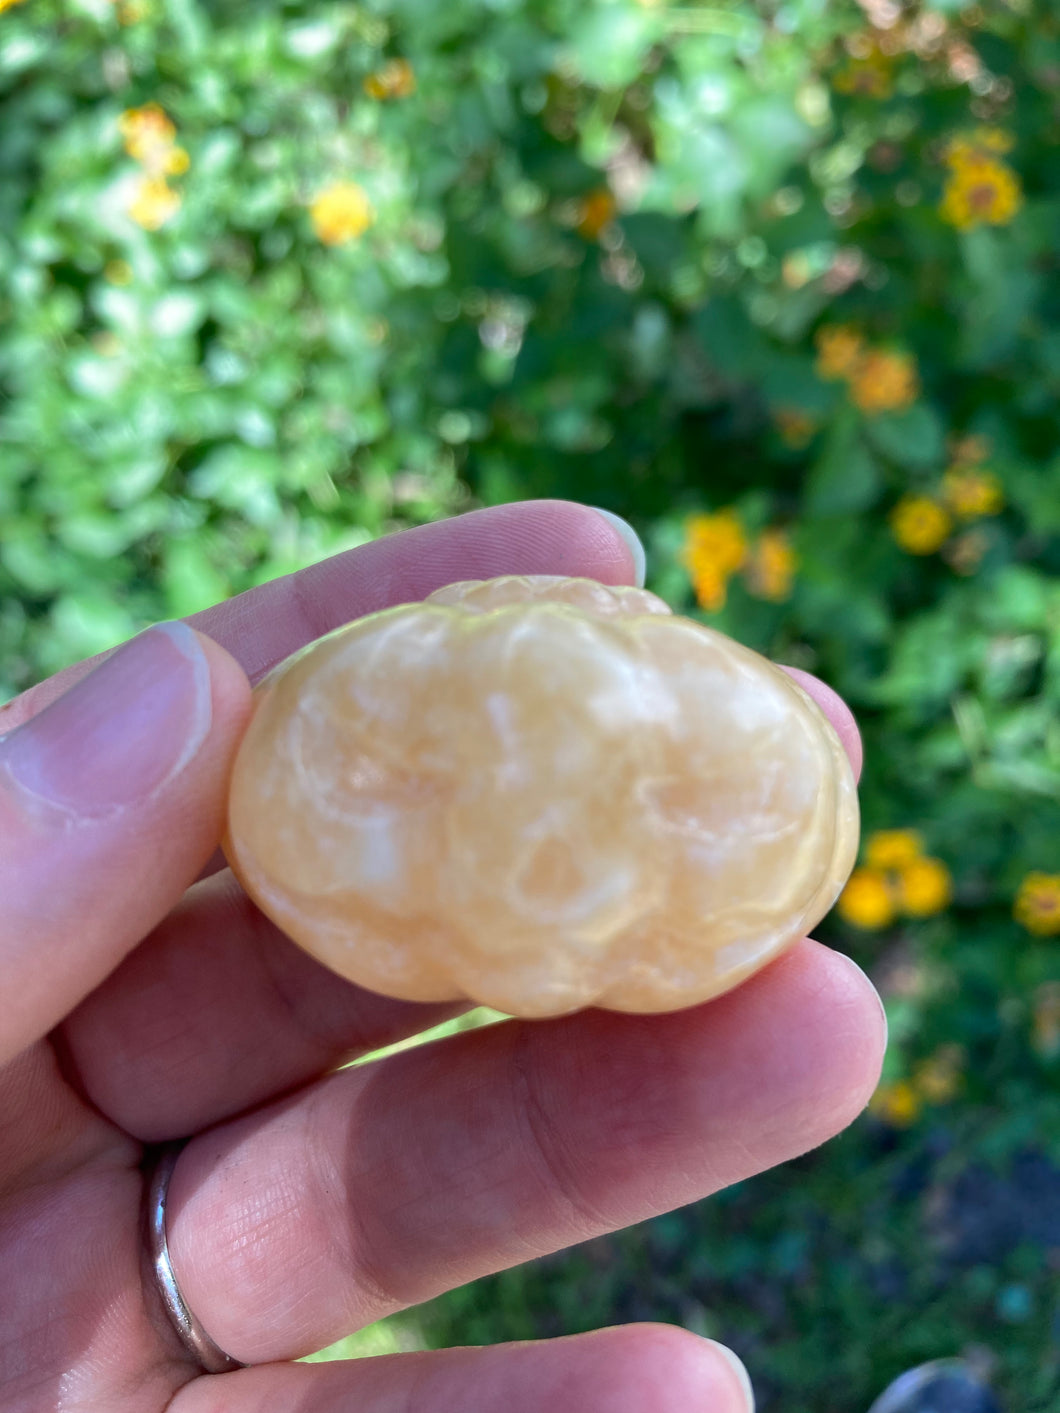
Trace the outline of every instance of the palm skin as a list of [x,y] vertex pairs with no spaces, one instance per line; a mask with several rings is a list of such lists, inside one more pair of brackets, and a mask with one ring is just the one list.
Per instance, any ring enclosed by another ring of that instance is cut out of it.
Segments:
[[[581,574],[618,584],[632,573],[627,547],[604,520],[582,506],[543,502],[477,513],[370,545],[198,615],[192,644],[152,631],[153,674],[125,648],[96,675],[94,703],[80,684],[94,662],[58,675],[0,711],[0,972],[0,1405],[12,1413],[250,1413],[254,1410],[385,1413],[539,1413],[546,1409],[735,1413],[748,1405],[740,1376],[716,1345],[667,1326],[639,1326],[537,1344],[436,1352],[319,1366],[290,1362],[365,1323],[465,1281],[678,1206],[816,1146],[851,1121],[875,1086],[886,1031],[877,997],[861,973],[841,956],[807,940],[728,997],[681,1013],[641,1018],[593,1011],[547,1023],[510,1022],[407,1051],[370,1066],[338,1071],[344,1061],[431,1026],[453,1010],[390,1001],[341,982],[290,944],[245,897],[219,858],[226,774],[250,708],[250,685],[295,648],[347,620],[458,579],[522,572]],[[188,760],[144,798],[76,815],[25,790],[27,737],[14,729],[49,708],[49,769],[84,794],[95,772],[116,791],[157,755],[145,693],[191,651],[207,721]],[[250,1368],[203,1377],[169,1326],[146,1268],[140,1224],[145,1167],[158,1143],[187,1139],[170,1190],[168,1225],[174,1267],[188,1303],[217,1343]],[[851,718],[826,688],[809,684],[857,759]],[[108,754],[91,749],[95,721],[118,722]]]

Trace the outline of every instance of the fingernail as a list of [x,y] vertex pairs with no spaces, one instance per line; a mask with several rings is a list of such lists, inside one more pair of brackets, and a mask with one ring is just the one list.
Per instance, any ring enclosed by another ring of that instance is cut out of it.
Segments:
[[643,589],[646,579],[646,554],[644,546],[638,535],[629,523],[613,512],[599,507],[590,507],[608,521],[611,526],[620,534],[630,551],[634,565],[636,586]]
[[181,622],[168,622],[154,626],[130,641],[53,703],[0,742],[0,771],[33,797],[76,817],[90,819],[118,812],[147,800],[189,764],[207,735],[212,717],[210,669],[194,632]]
[[726,1346],[716,1341],[708,1340],[718,1354],[729,1366],[738,1379],[746,1401],[747,1413],[755,1413],[755,1397],[749,1374],[744,1364],[734,1352]]

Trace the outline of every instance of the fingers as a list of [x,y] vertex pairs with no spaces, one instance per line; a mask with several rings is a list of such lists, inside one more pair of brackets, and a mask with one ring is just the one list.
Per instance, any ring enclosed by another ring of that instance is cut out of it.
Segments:
[[[189,618],[189,624],[225,647],[243,667],[253,684],[292,652],[346,622],[397,603],[417,601],[448,582],[507,574],[541,573],[589,577],[608,584],[632,583],[640,567],[629,542],[606,513],[566,501],[537,501],[500,506],[385,537],[246,592]],[[55,675],[0,709],[0,729],[9,731],[61,694],[107,655],[101,655]]]
[[240,660],[253,682],[298,648],[350,620],[398,603],[422,600],[435,589],[452,582],[511,574],[542,573],[594,578],[608,584],[633,582],[635,566],[629,545],[610,520],[593,509],[567,502],[541,501],[495,507],[384,538],[261,587],[195,617],[195,626],[226,646]]
[[62,1032],[67,1071],[94,1106],[130,1134],[148,1143],[182,1137],[328,1073],[340,1063],[423,1031],[467,1007],[460,1005],[420,1005],[386,998],[342,980],[296,946],[252,904],[229,870],[195,886],[157,929],[65,1022]]
[[805,1151],[839,1131],[861,1110],[876,1084],[885,1038],[882,1007],[864,975],[845,958],[807,941],[726,997],[686,1012],[642,1018],[593,1011],[555,1022],[508,1023],[398,1054],[374,1066],[342,1072],[298,1096],[195,1138],[179,1159],[170,1190],[168,1239],[184,1297],[215,1340],[241,1361],[253,1363],[302,1355],[365,1323],[471,1279],[687,1203]]
[[554,1409],[587,1413],[754,1413],[749,1379],[734,1355],[719,1345],[672,1326],[644,1324],[536,1343],[379,1357],[343,1363],[257,1367],[219,1378],[197,1380],[173,1399],[169,1413],[274,1413],[278,1408],[296,1413],[394,1413],[415,1408],[416,1413],[453,1413],[460,1408],[480,1413],[548,1413]]
[[243,672],[224,650],[181,624],[166,624],[140,635],[37,716],[0,741],[0,1064],[51,1029],[171,909],[212,852],[221,834],[228,771],[249,710],[249,688]]
[[852,712],[840,696],[834,690],[819,679],[800,669],[786,666],[782,669],[790,676],[810,695],[832,724],[850,760],[855,779],[860,779],[863,762],[863,748],[859,730]]

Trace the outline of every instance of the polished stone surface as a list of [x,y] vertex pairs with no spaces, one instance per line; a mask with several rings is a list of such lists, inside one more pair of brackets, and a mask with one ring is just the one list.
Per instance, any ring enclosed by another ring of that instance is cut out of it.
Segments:
[[859,836],[856,791],[847,757],[827,720],[802,689],[765,659],[705,626],[675,616],[652,594],[576,580],[510,578],[442,589],[424,603],[397,607],[355,622],[303,650],[258,685],[256,710],[233,770],[226,852],[248,893],[292,938],[341,975],[384,994],[420,1001],[467,998],[519,1016],[553,1016],[591,1005],[632,1012],[670,1011],[710,998],[734,986],[812,928],[833,904],[854,863]]

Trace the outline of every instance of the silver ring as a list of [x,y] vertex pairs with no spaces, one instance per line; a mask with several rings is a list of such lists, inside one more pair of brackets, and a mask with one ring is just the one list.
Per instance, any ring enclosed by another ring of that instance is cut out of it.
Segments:
[[152,1174],[147,1197],[147,1240],[157,1287],[172,1323],[186,1348],[209,1374],[225,1373],[247,1367],[218,1348],[188,1307],[180,1291],[171,1263],[166,1231],[166,1203],[170,1180],[183,1144],[175,1144],[164,1150]]

